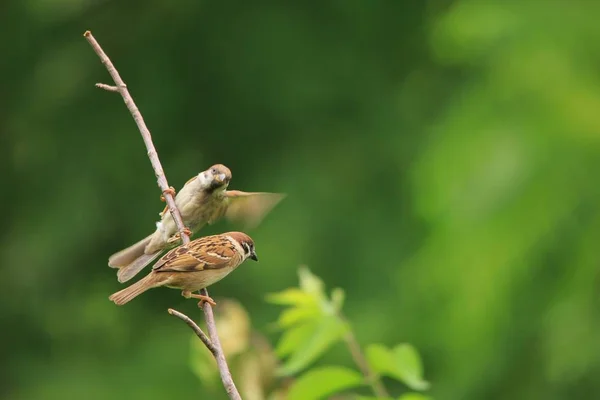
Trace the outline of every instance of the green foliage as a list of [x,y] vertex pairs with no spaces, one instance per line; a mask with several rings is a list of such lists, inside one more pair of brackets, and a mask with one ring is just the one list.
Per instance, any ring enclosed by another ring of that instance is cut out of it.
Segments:
[[364,385],[363,377],[357,372],[343,367],[331,366],[313,368],[307,372],[294,382],[288,393],[288,400],[317,400],[329,395],[358,387]]
[[409,344],[399,344],[391,350],[380,344],[372,344],[367,347],[366,352],[368,360],[372,368],[378,373],[392,377],[401,381],[411,388],[417,390],[425,390],[429,388],[429,383],[422,378],[423,372],[420,356],[414,347]]
[[[423,368],[419,354],[412,345],[404,343],[389,349],[379,343],[366,346],[366,361],[370,367],[370,372],[361,371],[365,376],[355,370],[340,366],[314,366],[315,362],[334,344],[343,340],[357,363],[356,353],[362,353],[362,349],[354,340],[350,325],[342,315],[344,292],[338,288],[333,289],[328,297],[324,282],[305,267],[298,269],[299,285],[266,296],[268,302],[285,307],[274,325],[283,332],[275,349],[256,340],[261,334],[250,330],[250,314],[237,302],[229,299],[219,303],[216,311],[218,328],[225,353],[244,398],[263,399],[269,392],[271,399],[285,398],[303,400],[320,399],[333,394],[345,392],[368,385],[377,395],[377,384],[381,385],[380,375],[396,379],[412,389],[422,391],[429,388],[429,383],[423,379]],[[192,370],[204,385],[215,394],[219,389],[218,371],[212,355],[193,334],[192,339],[190,365]],[[271,385],[268,378],[272,373],[278,377],[279,384]],[[283,360],[278,367],[268,359],[276,357]],[[290,387],[281,384],[292,378]],[[419,399],[415,393],[403,394]],[[260,353],[263,360],[256,359]]]
[[[287,334],[285,345],[293,348],[288,359],[278,372],[282,375],[291,375],[300,371],[310,364],[321,355],[333,344],[341,339],[347,328],[344,323],[332,318],[321,317],[321,318],[305,323],[306,330],[301,327],[297,327],[289,332],[293,332],[288,336]],[[277,350],[280,355],[285,354],[278,345]],[[294,341],[289,339],[294,334]]]
[[318,358],[332,345],[342,339],[349,328],[346,322],[339,317],[339,312],[343,304],[343,291],[338,288],[333,291],[330,299],[326,294],[322,280],[311,273],[306,267],[299,269],[300,288],[291,288],[267,296],[267,301],[275,304],[288,306],[279,316],[277,324],[284,332],[276,348],[277,354],[281,357],[289,357],[279,370],[280,375],[293,375],[305,368]]
[[397,399],[400,400],[432,400],[432,398],[428,396],[424,395],[420,393],[406,393],[404,394]]
[[[406,393],[397,398],[397,400],[431,400],[431,397],[425,395],[421,393],[409,392],[411,393]],[[361,396],[357,396],[357,400],[392,400],[392,398],[386,397]]]
[[[310,272],[309,268],[301,267],[298,272],[300,284],[298,288],[290,288],[267,296],[268,302],[288,307],[281,312],[276,324],[283,332],[276,349],[278,356],[287,358],[279,370],[280,375],[294,375],[311,365],[314,361],[324,354],[331,345],[343,339],[348,340],[347,336],[351,328],[342,316],[341,312],[344,301],[344,291],[336,287],[328,297],[322,280]],[[419,354],[412,345],[404,343],[389,349],[380,344],[372,344],[367,347],[366,356],[374,374],[389,376],[402,382],[412,389],[421,391],[429,388],[429,383],[423,379],[423,368]],[[290,389],[290,399],[315,399],[362,384],[367,384],[370,377],[362,377],[357,372],[340,367],[312,368],[300,376]]]

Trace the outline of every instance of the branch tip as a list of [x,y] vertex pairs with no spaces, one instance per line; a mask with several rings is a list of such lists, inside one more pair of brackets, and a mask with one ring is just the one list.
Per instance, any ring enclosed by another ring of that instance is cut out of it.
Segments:
[[101,83],[97,83],[94,85],[98,88],[108,91],[113,92],[117,92],[119,91],[119,87],[105,84]]
[[91,31],[90,30],[86,30],[83,35],[85,37],[89,37],[91,35]]

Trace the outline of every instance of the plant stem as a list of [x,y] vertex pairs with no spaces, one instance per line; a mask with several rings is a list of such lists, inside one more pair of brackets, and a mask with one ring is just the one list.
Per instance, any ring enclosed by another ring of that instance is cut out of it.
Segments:
[[344,322],[348,324],[348,330],[343,339],[346,344],[355,363],[361,371],[376,396],[387,398],[391,397],[381,380],[378,374],[375,373],[370,367],[366,358],[363,353],[350,324],[348,320],[340,313],[339,316]]

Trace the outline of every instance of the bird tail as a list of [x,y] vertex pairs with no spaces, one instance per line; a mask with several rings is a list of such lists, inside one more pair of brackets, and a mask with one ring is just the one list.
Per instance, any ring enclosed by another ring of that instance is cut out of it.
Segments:
[[164,277],[156,273],[152,272],[151,273],[137,282],[124,289],[113,294],[108,299],[112,301],[117,305],[123,305],[127,303],[139,295],[150,289],[163,285],[164,281]]
[[134,244],[110,256],[108,264],[110,267],[117,268],[121,268],[126,266],[130,264],[143,254],[146,247],[150,241],[153,235],[149,235],[149,236]]
[[143,254],[140,256],[130,264],[124,267],[122,267],[117,271],[118,281],[122,283],[126,282],[132,278],[160,255],[161,251],[158,251],[152,254]]
[[151,235],[125,249],[118,252],[109,257],[108,265],[113,268],[117,268],[120,270],[117,273],[119,282],[123,283],[127,281],[137,274],[142,269],[159,256],[160,251],[150,254],[145,254],[145,249],[153,236]]

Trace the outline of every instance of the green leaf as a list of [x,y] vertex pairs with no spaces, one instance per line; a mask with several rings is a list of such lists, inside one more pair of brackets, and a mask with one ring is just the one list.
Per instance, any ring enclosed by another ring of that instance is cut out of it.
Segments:
[[309,295],[305,292],[298,288],[289,288],[280,292],[268,294],[266,297],[267,301],[273,304],[284,305],[291,305],[295,306],[306,305],[317,305],[315,298]]
[[280,328],[288,328],[300,322],[301,322],[313,319],[317,319],[321,317],[320,310],[316,307],[293,307],[285,310],[281,313],[278,319],[277,324]]
[[311,273],[307,267],[300,267],[298,271],[300,288],[305,292],[316,296],[316,298],[321,299],[325,298],[324,288],[324,284],[322,280],[315,275]]
[[[400,396],[397,400],[431,400],[433,399],[429,396],[424,395],[420,393],[414,392],[409,392],[411,393],[406,393]],[[389,397],[364,396],[360,395],[356,397],[356,400],[393,400],[391,399],[393,398]]]
[[331,297],[331,302],[336,312],[338,312],[342,309],[345,298],[345,293],[343,289],[339,288],[336,288],[332,290]]
[[411,388],[415,390],[427,390],[430,386],[429,382],[423,379],[423,369],[420,357],[414,346],[405,343],[396,346],[393,351],[396,369],[398,374],[398,378]]
[[399,380],[414,390],[427,390],[430,386],[429,382],[425,381],[422,376],[423,372],[422,364],[419,354],[413,346],[409,344],[403,344],[397,345],[392,351],[380,344],[372,344],[367,347],[366,351],[367,359],[371,368],[381,375],[385,375]]
[[290,388],[288,395],[288,400],[313,400],[322,399],[332,394],[356,387],[364,385],[362,376],[357,372],[348,368],[333,366],[328,366],[314,369],[307,372],[297,379]]
[[399,400],[432,400],[431,396],[426,396],[420,393],[413,392],[404,394],[397,399]]
[[284,357],[292,353],[304,343],[309,340],[316,330],[318,325],[318,321],[312,321],[286,330],[282,335],[276,347],[276,354],[280,357]]
[[379,344],[370,344],[366,349],[366,354],[368,362],[372,369],[378,373],[382,375],[389,375],[390,371],[394,371],[394,359],[390,350],[383,345]]
[[[322,317],[311,331],[307,330],[302,332],[302,336],[298,333],[294,339],[295,347],[290,357],[278,371],[279,375],[291,375],[296,373],[306,367],[320,356],[333,344],[341,338],[348,328],[348,325],[336,318],[326,317]],[[285,347],[285,353],[287,353],[292,345],[288,343]],[[277,354],[281,354],[282,350],[279,345]],[[294,329],[304,328],[306,325],[300,325],[300,327]],[[307,337],[306,332],[312,333]],[[301,336],[303,340],[297,339]]]

